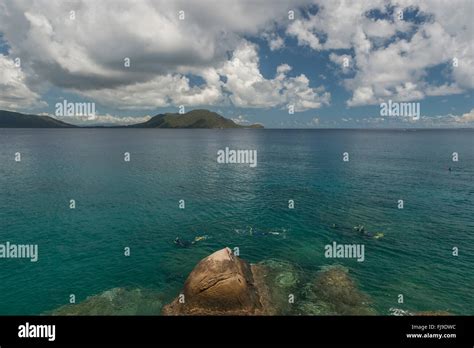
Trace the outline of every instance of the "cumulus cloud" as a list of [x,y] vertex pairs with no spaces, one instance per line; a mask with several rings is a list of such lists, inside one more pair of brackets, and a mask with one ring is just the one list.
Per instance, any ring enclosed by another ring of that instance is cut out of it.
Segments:
[[[226,1],[218,2],[206,0],[195,3],[190,1],[144,0],[110,1],[83,0],[72,2],[61,2],[17,0],[7,0],[0,4],[0,31],[10,47],[10,55],[25,57],[26,71],[31,72],[37,83],[47,82],[54,86],[71,90],[111,106],[132,107],[136,101],[138,108],[150,108],[173,104],[212,105],[222,98],[214,70],[220,67],[228,58],[228,52],[234,51],[245,35],[256,35],[274,26],[275,21],[287,12],[288,4],[281,2],[272,3],[245,1]],[[191,86],[187,77],[190,73],[205,79],[205,86]],[[270,48],[275,49],[283,47],[283,39],[273,34],[269,38]],[[297,6],[304,1],[293,2]],[[183,10],[184,18],[178,17]],[[125,60],[129,61],[129,66],[125,66]]]
[[112,105],[117,108],[122,109],[153,109],[157,107],[164,107],[172,105],[212,105],[221,100],[222,96],[219,84],[219,76],[214,72],[209,69],[202,74],[207,78],[207,83],[203,86],[191,86],[188,78],[179,74],[175,74],[159,75],[150,80],[138,83],[98,89],[92,89],[78,92],[82,95],[95,100],[104,105]]
[[0,108],[12,110],[21,109],[26,109],[46,105],[46,103],[41,100],[40,96],[29,88],[26,81],[26,76],[19,66],[16,66],[14,61],[3,55],[0,55]]
[[461,123],[469,123],[474,124],[474,109],[471,109],[469,112],[455,118],[456,122]]
[[291,23],[288,27],[286,33],[290,36],[294,36],[297,40],[299,45],[306,45],[315,50],[319,50],[323,47],[318,37],[314,32],[317,26],[316,16],[310,16],[310,20],[304,20],[298,19]]
[[[112,105],[121,109],[152,109],[158,106],[163,107],[173,105],[215,105],[221,103],[231,103],[237,107],[260,108],[282,107],[291,104],[297,112],[320,107],[329,104],[330,94],[321,87],[317,88],[310,87],[310,81],[304,74],[294,77],[287,76],[292,67],[284,63],[277,68],[275,79],[265,79],[260,71],[257,45],[244,40],[235,49],[231,58],[218,68],[199,69],[199,74],[204,78],[205,82],[202,86],[191,86],[189,79],[185,76],[178,74],[159,75],[148,81],[110,88],[92,89],[78,92],[83,96],[93,99],[105,105]],[[193,72],[198,72],[195,68]]]
[[[473,25],[472,19],[465,13],[473,13],[473,3],[469,0],[457,0],[452,6],[442,1],[395,0],[389,1],[382,0],[364,1],[342,0],[326,1],[316,0],[318,11],[314,14],[299,18],[287,28],[287,34],[296,38],[298,43],[317,51],[343,49],[352,51],[355,72],[355,76],[345,80],[344,86],[353,94],[346,104],[354,106],[379,103],[387,99],[400,100],[417,100],[425,97],[461,93],[474,86],[474,64],[472,39]],[[434,86],[427,82],[428,69],[441,65],[449,69],[450,84]],[[417,11],[417,21],[398,19],[399,10],[405,13]],[[331,52],[330,59],[338,64],[343,56]],[[375,19],[370,14],[377,10],[380,18]],[[341,65],[342,72],[347,72],[347,68]],[[455,57],[457,62],[456,67],[452,62]]]
[[[9,48],[8,57],[22,57],[22,69],[12,69],[4,56],[0,61],[5,78],[0,82],[0,108],[34,107],[40,105],[42,91],[51,86],[89,98],[109,107],[124,109],[148,109],[181,104],[186,106],[232,104],[238,107],[271,108],[293,104],[297,112],[329,105],[330,95],[323,87],[313,88],[306,74],[292,75],[290,66],[283,61],[273,78],[266,78],[261,74],[258,47],[247,40],[255,38],[265,39],[271,52],[282,49],[293,39],[298,45],[307,47],[318,54],[328,53],[330,61],[340,66],[345,78],[342,85],[351,93],[347,106],[375,104],[388,100],[419,100],[426,97],[456,94],[474,88],[474,55],[472,42],[473,22],[467,14],[473,11],[472,0],[456,0],[452,6],[441,0],[382,0],[360,1],[353,0],[233,1],[202,0],[198,2],[183,0],[84,0],[57,2],[42,0],[5,0],[0,3],[0,31]],[[430,69],[442,67],[447,80],[434,85],[428,78]],[[399,20],[397,10],[416,13],[416,19]],[[288,9],[295,10],[295,20],[288,19]],[[309,4],[316,4],[317,11],[307,12]],[[344,58],[350,58],[350,67],[341,64]],[[184,11],[184,18],[180,20],[180,11]],[[199,77],[197,84],[191,76]]]
[[308,78],[303,74],[293,77],[287,76],[292,68],[286,64],[278,66],[275,77],[271,79],[264,78],[259,69],[259,59],[256,45],[244,40],[239,47],[235,50],[231,59],[223,65],[223,67],[216,72],[226,77],[226,81],[223,86],[224,90],[230,93],[230,99],[233,105],[240,107],[258,107],[267,108],[271,107],[293,105],[296,111],[303,111],[308,109],[317,108],[329,104],[330,98],[330,94],[321,87],[317,88],[310,87]]
[[273,32],[265,32],[261,34],[261,37],[266,40],[271,51],[279,50],[279,49],[283,48],[285,44],[283,38],[277,34]]
[[284,47],[284,41],[281,37],[277,36],[275,36],[269,40],[269,46],[272,51],[280,49],[283,47]]
[[[49,80],[58,86],[85,89],[98,86],[111,87],[128,84],[130,80],[135,82],[148,80],[151,73],[161,74],[189,67],[207,67],[226,59],[226,51],[233,49],[241,33],[255,33],[269,21],[278,9],[252,9],[248,2],[226,4],[222,2],[202,1],[199,5],[184,1],[99,1],[85,0],[74,2],[26,1],[7,1],[2,6],[6,8],[0,12],[0,29],[12,47],[13,55],[28,56],[31,65],[43,71],[42,78]],[[130,67],[126,70],[122,61],[130,57]],[[179,13],[184,10],[185,20],[179,20]],[[73,20],[70,11],[74,11]]]
[[339,55],[334,53],[329,54],[329,59],[338,66],[339,66],[343,73],[347,73],[351,71],[351,68],[353,68],[352,63],[352,58],[351,56],[347,54],[343,54]]

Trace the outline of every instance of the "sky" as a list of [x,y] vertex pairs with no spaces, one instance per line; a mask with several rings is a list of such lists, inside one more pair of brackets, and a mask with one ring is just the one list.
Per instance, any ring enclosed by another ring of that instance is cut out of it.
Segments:
[[[391,0],[350,1],[342,0],[247,1],[243,0],[198,1],[166,0],[71,0],[0,0],[0,109],[52,116],[74,124],[123,124],[141,122],[157,114],[207,108],[241,124],[260,123],[269,128],[343,128],[474,127],[474,20],[474,0],[437,1]],[[56,105],[65,101],[72,103],[94,103],[96,114],[94,118],[77,116],[58,116]],[[402,115],[382,116],[381,107],[389,101],[395,103],[419,103],[420,118]]]

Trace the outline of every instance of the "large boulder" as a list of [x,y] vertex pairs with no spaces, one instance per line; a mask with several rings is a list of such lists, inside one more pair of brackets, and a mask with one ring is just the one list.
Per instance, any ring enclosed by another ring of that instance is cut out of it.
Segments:
[[234,255],[229,248],[224,248],[201,260],[188,277],[181,292],[175,300],[163,308],[163,315],[253,315],[266,314],[265,301],[261,301],[261,293],[257,287],[252,272],[251,266],[245,261]]

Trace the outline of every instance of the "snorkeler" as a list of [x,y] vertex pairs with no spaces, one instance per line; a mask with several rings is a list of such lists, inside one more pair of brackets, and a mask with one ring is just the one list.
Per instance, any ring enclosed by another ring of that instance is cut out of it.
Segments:
[[383,237],[384,235],[383,233],[379,232],[373,233],[368,231],[364,231],[363,234],[364,236],[375,239],[379,239]]
[[196,236],[193,241],[184,240],[179,237],[176,237],[175,241],[174,239],[174,244],[182,248],[188,248],[193,245],[197,243],[208,239],[209,237],[208,235],[205,235],[201,236]]
[[202,235],[204,236],[196,236],[194,240],[193,239],[192,244],[196,244],[198,242],[203,241],[208,239],[208,236],[206,235]]
[[280,232],[272,231],[268,231],[267,234],[276,235],[280,235],[281,233]]
[[358,232],[364,236],[375,239],[379,239],[384,237],[384,234],[380,232],[373,233],[366,230],[364,225],[356,225],[358,226],[354,226],[353,229],[354,230]]
[[263,236],[267,234],[266,232],[263,232],[256,229],[254,231],[253,227],[250,227],[249,231],[249,235],[252,236]]
[[174,239],[174,244],[182,248],[186,248],[190,247],[192,243],[188,241],[184,240],[182,240],[178,237],[176,237],[175,241]]
[[265,236],[269,234],[268,232],[256,230],[253,234],[255,236]]
[[252,226],[247,226],[247,229],[234,229],[235,232],[240,235],[244,235],[248,234],[250,236],[256,237],[267,236],[271,236],[269,235],[276,236],[283,236],[283,238],[286,238],[286,231],[284,228],[282,232],[276,231],[271,231],[273,230],[268,231],[264,231],[257,228],[254,229]]

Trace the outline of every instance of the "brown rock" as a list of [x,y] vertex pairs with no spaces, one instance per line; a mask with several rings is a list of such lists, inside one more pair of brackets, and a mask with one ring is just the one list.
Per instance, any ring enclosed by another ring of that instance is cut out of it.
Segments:
[[229,248],[224,248],[201,260],[188,277],[181,293],[184,297],[178,296],[174,301],[163,308],[163,315],[252,315],[265,314],[258,289],[255,285],[250,265],[245,261],[234,255]]

